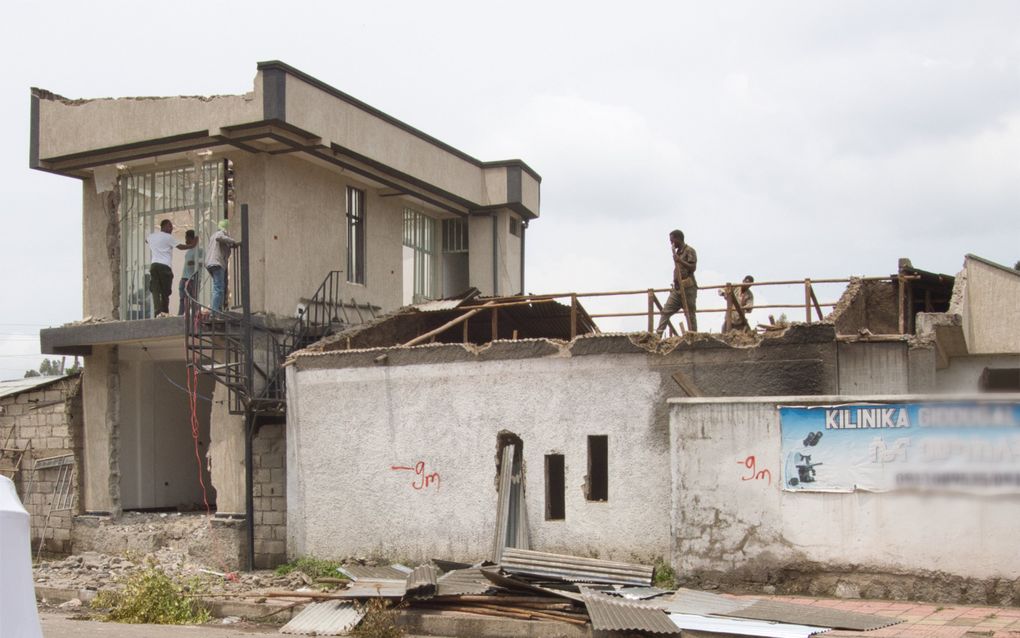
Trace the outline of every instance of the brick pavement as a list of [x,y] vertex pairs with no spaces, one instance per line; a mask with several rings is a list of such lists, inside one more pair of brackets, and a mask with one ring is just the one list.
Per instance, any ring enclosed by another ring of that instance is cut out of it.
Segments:
[[831,638],[866,636],[870,638],[1020,638],[1020,607],[998,607],[874,600],[852,599],[836,599],[784,596],[761,597],[779,601],[806,604],[851,612],[866,613],[896,618],[904,622],[884,628],[866,632],[859,632],[835,630],[823,635]]

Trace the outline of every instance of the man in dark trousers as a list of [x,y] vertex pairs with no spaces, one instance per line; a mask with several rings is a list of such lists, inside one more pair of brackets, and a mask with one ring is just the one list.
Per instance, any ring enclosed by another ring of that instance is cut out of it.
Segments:
[[169,301],[173,288],[172,254],[175,247],[182,250],[187,250],[196,245],[198,239],[192,238],[186,243],[180,244],[172,237],[173,225],[171,220],[165,219],[160,222],[160,230],[150,234],[146,240],[151,252],[150,275],[150,281],[149,286],[153,301],[153,313],[156,317],[169,314]]
[[674,265],[671,292],[663,309],[660,321],[656,330],[657,336],[662,337],[671,316],[680,310],[684,310],[687,317],[689,330],[696,332],[697,328],[696,306],[697,286],[694,274],[697,264],[697,255],[693,247],[685,243],[684,234],[681,230],[674,230],[669,233],[669,238]]

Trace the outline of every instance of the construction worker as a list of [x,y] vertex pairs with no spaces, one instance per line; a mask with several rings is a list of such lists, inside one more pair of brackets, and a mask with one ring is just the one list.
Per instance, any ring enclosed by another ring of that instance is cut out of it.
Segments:
[[743,310],[744,317],[734,308],[727,294],[727,290],[720,290],[720,294],[727,298],[727,312],[723,327],[723,332],[745,330],[750,330],[746,315],[753,310],[754,302],[754,298],[750,284],[754,283],[754,278],[750,274],[743,278],[742,284],[735,292],[735,297],[737,302]]
[[697,255],[694,248],[685,243],[684,233],[680,230],[674,230],[669,233],[672,258],[674,263],[673,278],[670,294],[664,307],[656,332],[660,339],[663,334],[671,316],[680,310],[684,310],[690,331],[697,331],[696,303],[697,291],[697,285],[694,274],[697,263]]

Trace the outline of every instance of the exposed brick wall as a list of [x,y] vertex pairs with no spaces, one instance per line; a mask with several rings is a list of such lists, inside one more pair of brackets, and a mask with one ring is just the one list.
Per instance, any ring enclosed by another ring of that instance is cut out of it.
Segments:
[[[19,496],[30,515],[33,552],[38,548],[39,538],[45,533],[44,550],[49,553],[65,554],[71,552],[71,538],[72,516],[78,513],[80,488],[80,467],[82,440],[81,380],[77,375],[37,389],[23,392],[0,399],[0,445],[23,452],[18,472],[13,472],[13,464],[19,452],[5,451],[0,466],[6,476],[12,477],[16,484]],[[75,461],[69,466],[71,509],[49,513],[55,497],[54,493],[61,470],[54,468],[32,471],[36,460],[58,456],[73,453]]]
[[285,462],[286,454],[285,425],[263,425],[253,441],[252,448],[253,459],[254,539],[255,568],[272,568],[286,561],[286,473]]

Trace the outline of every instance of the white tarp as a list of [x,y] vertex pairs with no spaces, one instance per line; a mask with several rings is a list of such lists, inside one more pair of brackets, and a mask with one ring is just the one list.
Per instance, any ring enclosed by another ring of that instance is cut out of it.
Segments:
[[0,475],[0,635],[4,638],[43,638],[37,612],[32,571],[29,515],[23,507],[17,495],[14,484],[9,478]]

